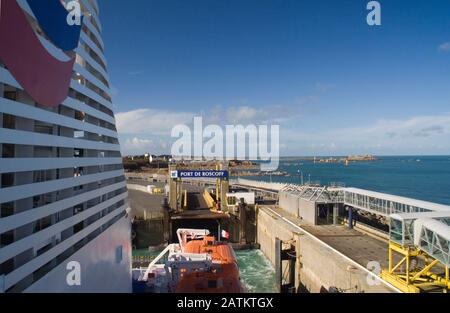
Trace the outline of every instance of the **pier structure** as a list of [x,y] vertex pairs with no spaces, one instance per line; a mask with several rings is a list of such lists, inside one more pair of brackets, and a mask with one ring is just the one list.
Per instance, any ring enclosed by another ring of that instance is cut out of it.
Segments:
[[[329,253],[337,252],[325,258],[320,250],[316,250],[318,260],[322,263],[322,271],[317,268],[313,275],[304,269],[306,261],[302,263],[302,257],[307,260],[312,255],[303,251],[308,241],[300,237],[295,240],[300,242],[297,253],[299,260],[298,270],[299,284],[304,287],[310,285],[313,278],[329,275],[327,268],[334,273],[334,286],[328,286],[328,291],[333,290],[347,291],[352,290],[362,292],[380,292],[379,288],[410,293],[431,292],[448,292],[450,288],[449,272],[450,224],[450,206],[354,188],[336,187],[287,186],[279,192],[279,206],[260,211],[275,217],[276,223],[289,224],[301,234],[311,237],[329,247]],[[357,263],[356,271],[366,272],[366,280],[362,279],[352,286],[345,282],[351,275],[345,273],[345,269],[340,272],[336,265],[347,260],[351,269]],[[270,226],[265,234],[259,219],[258,239],[262,241],[263,236],[274,232]],[[348,229],[337,226],[339,220],[346,224]],[[322,281],[330,282],[330,276]],[[279,256],[276,250],[275,263]],[[297,237],[295,230],[292,237]],[[311,246],[312,250],[318,247]],[[311,262],[311,267],[316,266]]]
[[[275,268],[276,274],[280,292],[336,292],[340,293],[395,292],[447,292],[450,288],[449,282],[450,206],[444,205],[334,184],[328,186],[283,184],[241,179],[226,179],[226,193],[217,192],[217,180],[213,178],[187,178],[180,181],[168,181],[176,186],[178,210],[171,210],[170,223],[172,230],[182,227],[201,226],[209,229],[220,237],[220,229],[226,229],[230,234],[229,242],[259,247]],[[239,194],[254,193],[255,205],[249,206],[239,203],[233,208],[228,198],[241,198]],[[215,206],[216,194],[223,199],[223,210],[218,211]]]
[[[317,186],[270,183],[243,179],[230,180],[230,186],[244,188],[266,197],[270,197],[276,201],[269,205],[262,204],[257,206],[257,241],[263,252],[276,268],[281,291],[326,292],[448,292],[450,288],[449,270],[450,228],[450,206],[360,189],[341,186]],[[207,185],[212,183],[206,180],[201,183]]]

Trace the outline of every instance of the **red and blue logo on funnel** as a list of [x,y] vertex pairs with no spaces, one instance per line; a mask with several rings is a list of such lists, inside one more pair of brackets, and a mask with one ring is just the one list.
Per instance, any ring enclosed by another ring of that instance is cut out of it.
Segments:
[[[62,61],[53,56],[42,44],[28,20],[24,12],[15,0],[0,0],[0,58],[7,68],[22,87],[38,104],[46,106],[57,106],[67,97],[75,61],[74,57],[66,61]],[[60,0],[26,0],[39,25],[53,45],[64,51],[74,50],[78,46],[81,30],[81,25],[70,25],[67,21],[68,12]]]

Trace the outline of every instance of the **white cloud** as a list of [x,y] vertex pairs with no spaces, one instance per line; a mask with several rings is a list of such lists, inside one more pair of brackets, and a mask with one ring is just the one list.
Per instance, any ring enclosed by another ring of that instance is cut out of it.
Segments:
[[281,141],[285,143],[289,154],[337,154],[369,153],[382,154],[427,154],[442,153],[446,154],[450,153],[450,114],[442,114],[444,115],[426,116],[419,116],[403,119],[381,119],[371,125],[345,128],[336,128],[331,130],[323,131],[317,130],[313,132],[294,129],[281,130]]
[[193,121],[194,116],[202,116],[204,126],[214,124],[221,126],[243,124],[241,125],[258,124],[278,124],[285,119],[290,118],[295,115],[293,109],[280,109],[280,106],[271,106],[258,108],[244,105],[242,106],[229,106],[224,109],[220,106],[213,107],[207,112],[176,112],[164,110],[148,109],[144,108],[116,114],[116,123],[122,145],[122,151],[124,155],[139,154],[149,152],[157,154],[169,153],[172,144],[175,139],[170,136],[173,127],[180,124],[191,125]]
[[255,120],[259,120],[264,113],[263,111],[247,106],[242,106],[240,107],[231,107],[227,109],[226,114],[226,121],[231,124],[236,124],[246,122],[253,122],[253,124]]
[[438,50],[441,51],[446,52],[450,52],[450,42],[447,42],[443,43],[438,46]]
[[371,124],[365,124],[361,121],[353,127],[339,127],[338,123],[333,129],[323,130],[318,126],[313,130],[303,129],[302,123],[298,121],[300,112],[287,106],[277,106],[257,107],[245,105],[244,106],[212,107],[210,111],[201,113],[193,112],[174,112],[165,110],[141,109],[116,114],[117,125],[123,147],[124,154],[151,152],[156,154],[163,153],[169,153],[171,145],[174,140],[170,135],[173,126],[180,124],[191,125],[194,116],[202,115],[204,125],[215,124],[222,126],[229,124],[279,124],[281,131],[280,144],[282,148],[282,154],[295,155],[359,154],[363,153],[386,154],[430,154],[439,153],[450,154],[450,113],[428,116],[418,116],[402,119],[381,119]]
[[220,106],[214,106],[207,112],[179,112],[151,109],[138,109],[126,112],[117,113],[115,117],[118,131],[121,135],[144,134],[161,135],[159,136],[170,135],[171,130],[175,125],[184,124],[188,125],[192,123],[194,116],[203,116],[204,124],[215,124],[219,125],[236,124],[256,124],[263,123],[278,122],[284,119],[291,118],[297,113],[289,109],[280,109],[280,106],[272,106],[257,108],[249,106],[230,106],[224,109]]
[[246,106],[229,106],[225,108],[218,106],[213,107],[209,113],[204,114],[205,120],[208,124],[229,125],[235,125],[240,124],[244,125],[253,124],[278,124],[285,120],[299,115],[298,109],[297,107],[276,105],[260,107],[254,107],[244,105]]
[[125,140],[124,147],[125,149],[130,150],[134,150],[151,149],[155,148],[155,145],[153,141],[148,139],[143,139],[135,137],[131,138],[129,138]]
[[119,134],[142,134],[165,135],[169,134],[173,126],[180,124],[185,124],[190,122],[194,115],[193,113],[183,112],[173,112],[161,110],[149,109],[139,109],[131,111],[116,114],[116,123]]
[[[450,134],[450,115],[444,114],[445,115],[427,116],[418,116],[402,120],[396,119],[384,119],[380,120],[372,126],[361,128],[349,129],[357,136],[370,136],[377,137],[381,139],[388,138],[393,139],[398,138],[402,140],[417,140],[421,138],[427,138]],[[348,130],[342,130],[345,132]]]

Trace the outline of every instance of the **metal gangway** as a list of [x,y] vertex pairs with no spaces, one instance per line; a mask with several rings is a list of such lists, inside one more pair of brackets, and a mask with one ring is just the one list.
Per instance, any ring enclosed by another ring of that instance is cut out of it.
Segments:
[[[450,276],[449,272],[450,264],[450,211],[437,211],[433,212],[413,213],[391,214],[390,219],[389,268],[381,273],[384,279],[404,292],[417,293],[426,291],[431,292],[439,291],[447,293],[450,291]],[[393,251],[404,257],[398,262],[394,262]]]
[[343,188],[344,194],[344,199],[343,201],[344,205],[351,206],[358,209],[386,217],[388,217],[393,214],[402,213],[415,213],[438,212],[450,212],[450,206],[398,196],[355,188]]

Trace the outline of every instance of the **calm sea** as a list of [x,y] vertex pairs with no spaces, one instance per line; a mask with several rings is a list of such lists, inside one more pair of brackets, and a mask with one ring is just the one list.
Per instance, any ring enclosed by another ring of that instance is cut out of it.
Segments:
[[404,157],[380,157],[378,161],[350,163],[349,167],[341,163],[315,163],[307,160],[295,159],[281,160],[279,170],[290,173],[290,177],[248,177],[253,179],[277,182],[283,182],[300,184],[302,172],[304,182],[308,181],[319,182],[323,185],[327,185],[331,183],[342,183],[349,187],[355,187],[423,200],[450,205],[450,156],[406,156]]

